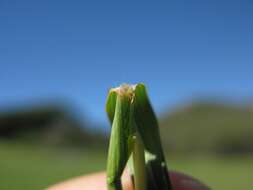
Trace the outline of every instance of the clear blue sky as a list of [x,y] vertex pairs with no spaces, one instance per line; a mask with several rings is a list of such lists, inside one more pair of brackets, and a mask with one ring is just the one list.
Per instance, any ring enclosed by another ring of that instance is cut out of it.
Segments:
[[182,0],[154,1],[61,1],[46,0],[42,1],[26,0],[20,1],[0,0],[0,108],[22,104],[43,99],[61,97],[71,101],[92,118],[99,122],[105,122],[104,105],[107,91],[111,86],[115,86],[123,82],[131,83],[142,82],[147,84],[154,107],[159,111],[198,96],[215,96],[226,97],[239,100],[246,98],[253,97],[253,2],[244,0],[218,0],[180,1]]

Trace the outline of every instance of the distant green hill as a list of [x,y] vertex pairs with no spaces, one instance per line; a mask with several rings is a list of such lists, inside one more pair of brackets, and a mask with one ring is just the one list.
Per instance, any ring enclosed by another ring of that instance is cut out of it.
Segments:
[[100,132],[92,132],[86,128],[88,128],[88,122],[80,121],[72,111],[63,105],[59,104],[49,104],[45,105],[38,105],[30,106],[8,111],[4,111],[0,113],[0,140],[19,141],[25,141],[29,143],[35,143],[51,145],[65,145],[79,146],[90,145],[88,146],[97,145],[105,145],[106,140],[106,136]]
[[165,147],[171,151],[185,152],[192,153],[196,152],[221,153],[253,153],[253,109],[249,107],[209,102],[197,102],[180,107],[173,112],[163,114],[160,120],[160,130]]
[[[253,108],[249,106],[242,106],[222,103],[218,103],[202,101],[203,102],[196,102],[175,108],[170,112],[164,113],[160,118],[160,130],[165,150],[169,152],[194,153],[200,152],[215,153],[253,153]],[[29,107],[29,109],[19,109],[14,111],[4,112],[0,113],[0,140],[23,140],[32,143],[41,143],[49,145],[80,146],[101,146],[105,147],[108,143],[108,134],[96,131],[90,131],[88,128],[88,122],[81,122],[75,117],[76,115],[61,105],[48,104],[48,105]]]

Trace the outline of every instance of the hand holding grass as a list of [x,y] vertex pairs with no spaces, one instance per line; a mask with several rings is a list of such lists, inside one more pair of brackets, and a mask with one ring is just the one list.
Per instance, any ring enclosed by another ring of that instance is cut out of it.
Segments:
[[[47,190],[107,190],[106,179],[106,173],[104,172],[98,172],[100,173],[96,173],[84,176],[74,178],[60,183],[52,186],[46,189]],[[178,172],[170,171],[170,177],[172,184],[173,189],[176,190],[209,190],[209,188],[197,180],[191,177],[184,174]],[[122,185],[124,190],[134,190],[131,180],[130,176],[126,173],[125,173],[122,178]]]
[[[159,134],[158,123],[148,98],[144,84],[138,84],[136,85],[122,85],[117,88],[111,89],[107,98],[106,109],[109,119],[112,125],[106,175],[104,172],[77,178],[49,188],[48,190],[81,190],[83,189],[92,190],[146,190],[208,190],[207,187],[191,177],[175,172],[168,172],[162,147]],[[127,163],[132,174],[122,176],[124,170]]]

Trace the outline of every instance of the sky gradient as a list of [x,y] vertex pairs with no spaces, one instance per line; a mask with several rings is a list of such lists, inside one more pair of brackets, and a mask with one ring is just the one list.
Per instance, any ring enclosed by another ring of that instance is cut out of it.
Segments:
[[143,82],[147,85],[155,109],[160,112],[163,110],[200,96],[213,96],[223,97],[239,101],[253,98],[253,2],[249,0],[226,1],[222,0],[198,1],[97,1],[23,1],[1,0],[0,6],[0,109],[48,99],[62,99],[71,102],[84,114],[94,120],[101,123],[105,121],[104,105],[108,89],[123,83],[132,83]]

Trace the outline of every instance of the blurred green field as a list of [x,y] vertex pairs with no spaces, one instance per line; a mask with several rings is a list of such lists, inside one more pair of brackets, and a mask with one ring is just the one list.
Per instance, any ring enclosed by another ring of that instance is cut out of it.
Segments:
[[[102,151],[96,151],[75,149],[46,147],[20,144],[0,143],[0,190],[38,190],[43,189],[49,185],[71,177],[105,169],[106,159],[106,150]],[[172,156],[169,160],[170,169],[182,171],[200,179],[209,185],[212,189],[231,190],[236,190],[240,189],[247,190],[251,190],[253,186],[253,156],[243,157],[222,157],[204,156],[202,157],[198,156],[185,157],[180,156],[176,157]]]

